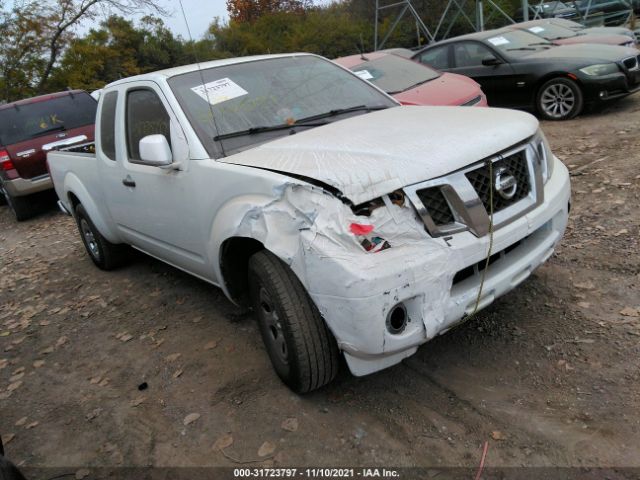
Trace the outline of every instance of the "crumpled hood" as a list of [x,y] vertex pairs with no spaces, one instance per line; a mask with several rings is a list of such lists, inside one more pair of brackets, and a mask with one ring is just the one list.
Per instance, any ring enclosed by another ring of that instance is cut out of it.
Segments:
[[219,160],[223,162],[266,169],[315,179],[336,188],[355,204],[359,204],[406,186],[441,176],[502,151],[535,134],[539,122],[530,114],[505,109],[485,108],[404,106],[360,115],[283,137]]

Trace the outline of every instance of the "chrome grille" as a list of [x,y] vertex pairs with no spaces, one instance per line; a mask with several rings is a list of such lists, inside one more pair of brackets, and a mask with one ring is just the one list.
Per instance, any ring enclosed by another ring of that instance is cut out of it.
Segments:
[[[426,229],[433,237],[445,236],[466,230],[479,237],[487,234],[492,223],[495,230],[513,221],[530,211],[543,202],[544,192],[542,174],[544,160],[535,145],[530,142],[525,144],[521,144],[505,152],[471,166],[438,178],[405,187],[403,191],[423,221]],[[491,207],[489,203],[490,189],[493,189],[493,219],[489,214]],[[492,165],[493,180],[489,174],[489,161]],[[497,191],[496,184],[500,187]]]
[[434,223],[439,226],[450,224],[454,222],[454,217],[447,201],[442,192],[440,187],[432,187],[419,190],[416,193],[428,211]]
[[[508,157],[494,162],[492,166],[494,178],[491,178],[488,165],[486,165],[465,174],[468,179],[480,198],[488,213],[492,210],[490,205],[491,191],[493,188],[493,212],[498,212],[508,207],[521,200],[529,194],[530,190],[530,181],[525,152],[524,150]],[[502,169],[516,179],[516,189],[514,195],[510,198],[503,198],[495,188],[495,180],[496,174]]]

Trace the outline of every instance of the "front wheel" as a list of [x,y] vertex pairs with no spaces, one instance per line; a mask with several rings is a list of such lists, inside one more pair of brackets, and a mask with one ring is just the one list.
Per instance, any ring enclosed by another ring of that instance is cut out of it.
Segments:
[[550,80],[543,84],[538,91],[536,102],[537,109],[541,116],[549,120],[565,120],[573,118],[579,114],[583,108],[583,94],[578,84],[572,80],[558,77]]
[[78,228],[84,245],[91,259],[97,267],[103,270],[111,270],[123,264],[126,260],[127,253],[125,245],[113,244],[103,237],[92,222],[82,204],[78,204],[75,209],[75,215]]
[[263,250],[253,255],[249,262],[249,278],[251,301],[257,316],[262,337],[273,366],[281,380],[295,392],[304,393],[317,389],[330,382],[337,375],[339,355],[336,342],[321,316],[317,308],[296,276],[280,259],[271,253]]

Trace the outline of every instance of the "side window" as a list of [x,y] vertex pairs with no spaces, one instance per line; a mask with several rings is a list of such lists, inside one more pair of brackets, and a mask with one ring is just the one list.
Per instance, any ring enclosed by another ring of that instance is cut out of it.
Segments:
[[478,43],[472,43],[460,43],[454,45],[454,55],[456,67],[471,67],[482,66],[482,60],[488,56],[493,55],[491,51],[486,47]]
[[116,160],[115,133],[115,116],[118,93],[116,90],[108,93],[104,96],[101,112],[100,121],[100,135],[102,151],[105,156],[111,160]]
[[131,161],[140,161],[139,146],[139,142],[144,136],[155,134],[160,134],[164,135],[170,145],[170,118],[160,99],[155,92],[149,89],[138,89],[127,92],[126,114],[126,125],[128,156]]
[[448,46],[441,47],[430,49],[420,55],[419,60],[421,63],[426,64],[433,67],[437,69],[446,69],[450,68],[449,60],[448,55]]

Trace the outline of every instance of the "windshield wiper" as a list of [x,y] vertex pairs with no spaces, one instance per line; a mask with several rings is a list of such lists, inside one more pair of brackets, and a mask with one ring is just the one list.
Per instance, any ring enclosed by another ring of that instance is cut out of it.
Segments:
[[301,119],[299,121],[311,121],[319,119],[331,117],[351,112],[360,111],[373,111],[385,109],[390,107],[383,105],[370,106],[364,105],[355,106],[344,108],[331,110],[327,112],[312,116]]
[[293,129],[297,127],[315,127],[324,125],[328,122],[320,122],[312,123],[306,122],[304,123],[285,124],[269,126],[262,126],[252,127],[248,129],[239,131],[222,134],[216,136],[212,139],[215,141],[247,135],[252,135],[260,133],[280,130]]
[[53,126],[35,133],[31,135],[32,138],[35,137],[48,133],[55,131],[62,130],[62,131],[66,130],[66,127],[62,124],[54,126]]
[[566,37],[557,37],[559,38],[550,39],[549,41],[545,42],[540,42],[528,44],[530,46],[555,46],[552,42],[551,44],[552,41],[557,40],[564,38],[568,38]]
[[386,92],[390,95],[398,94],[414,88],[424,84],[430,81],[434,80],[440,77],[433,77],[435,78],[430,78],[419,82],[409,86],[401,90]]
[[536,49],[532,47],[519,47],[517,48],[509,48],[505,50],[507,51],[535,51]]

